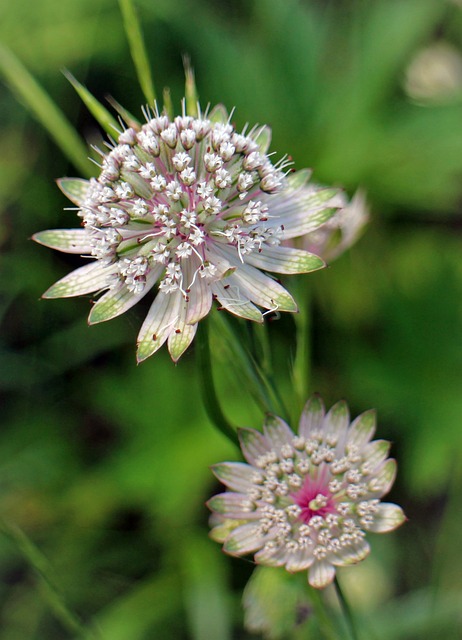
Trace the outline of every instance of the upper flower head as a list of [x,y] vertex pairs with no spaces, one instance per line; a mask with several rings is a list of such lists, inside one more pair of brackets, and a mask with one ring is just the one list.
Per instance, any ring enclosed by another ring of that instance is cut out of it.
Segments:
[[370,441],[375,431],[375,413],[371,411],[362,414],[350,424],[348,406],[340,401],[326,414],[321,400],[315,396],[306,405],[301,417],[297,436],[281,418],[270,416],[265,423],[263,434],[253,429],[242,429],[239,434],[243,453],[248,463],[222,463],[212,467],[216,476],[228,487],[228,491],[212,498],[207,505],[216,513],[217,525],[211,532],[212,538],[224,543],[224,550],[233,555],[242,555],[255,552],[255,562],[269,566],[284,566],[291,572],[309,569],[308,578],[311,585],[318,588],[325,587],[333,580],[336,566],[344,566],[362,561],[370,551],[365,532],[388,532],[399,526],[405,519],[400,506],[379,501],[391,489],[396,473],[396,460],[388,459],[389,443],[383,440]]
[[219,106],[194,118],[184,114],[171,121],[166,115],[146,113],[146,125],[126,128],[103,155],[99,178],[88,181],[64,178],[59,182],[61,189],[78,206],[83,228],[45,231],[33,236],[40,243],[65,252],[78,253],[94,260],[57,282],[43,296],[48,298],[65,297],[106,291],[93,306],[88,322],[95,323],[110,319],[128,310],[158,284],[158,291],[138,336],[138,360],[143,360],[155,352],[166,340],[173,359],[177,360],[192,341],[199,320],[209,312],[213,299],[233,314],[259,322],[263,321],[263,314],[258,307],[268,310],[297,311],[292,296],[278,283],[260,270],[284,274],[308,272],[324,267],[323,260],[310,252],[280,245],[281,241],[310,233],[329,219],[341,202],[336,190],[306,185],[310,175],[306,170],[289,175],[286,170],[290,163],[285,158],[274,165],[267,154],[271,131],[265,126],[237,133],[224,108]]

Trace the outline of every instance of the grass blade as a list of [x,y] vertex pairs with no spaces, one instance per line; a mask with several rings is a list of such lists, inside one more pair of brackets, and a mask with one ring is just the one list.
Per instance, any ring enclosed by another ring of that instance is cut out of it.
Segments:
[[156,98],[150,67],[147,54],[141,29],[132,0],[119,0],[120,7],[124,23],[125,30],[129,44],[132,57],[140,85],[144,95],[149,105],[154,105]]
[[47,131],[72,164],[83,174],[88,178],[94,174],[88,156],[87,148],[80,137],[62,112],[20,61],[8,48],[0,43],[0,73],[5,79],[6,83]]

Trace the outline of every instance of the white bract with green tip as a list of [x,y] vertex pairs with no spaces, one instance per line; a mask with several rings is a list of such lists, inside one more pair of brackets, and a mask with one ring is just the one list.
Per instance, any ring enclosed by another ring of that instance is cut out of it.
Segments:
[[379,501],[392,487],[396,472],[396,460],[388,459],[389,443],[383,440],[371,441],[375,428],[375,412],[364,412],[350,424],[348,406],[340,401],[326,414],[322,401],[316,395],[306,405],[301,417],[297,435],[279,418],[270,415],[264,424],[263,433],[250,429],[241,429],[239,433],[242,451],[247,463],[230,462],[214,465],[211,469],[228,490],[212,498],[207,504],[213,512],[211,537],[224,545],[224,550],[233,555],[255,554],[257,564],[276,567],[283,566],[290,572],[308,570],[308,581],[314,588],[323,588],[334,580],[336,566],[345,566],[357,563],[367,556],[370,549],[365,537],[369,531],[378,533],[392,531],[406,520],[402,510],[398,505]]
[[316,230],[331,217],[342,201],[337,191],[309,184],[309,171],[290,173],[287,158],[273,165],[267,154],[271,132],[265,125],[237,134],[224,107],[217,106],[211,112],[192,117],[185,115],[170,119],[164,114],[146,112],[146,123],[138,127],[129,127],[120,133],[116,144],[108,145],[108,153],[102,153],[101,172],[97,179],[85,180],[65,178],[59,181],[60,188],[78,208],[83,228],[44,231],[33,236],[37,242],[64,252],[81,254],[93,261],[62,278],[43,295],[46,299],[104,292],[94,305],[89,317],[90,324],[111,319],[127,311],[157,285],[157,293],[138,336],[138,361],[150,357],[166,340],[172,358],[177,361],[193,339],[199,321],[209,312],[214,299],[225,309],[238,316],[262,323],[265,310],[296,312],[296,303],[282,285],[264,272],[287,274],[310,272],[324,267],[323,259],[312,253],[281,244],[283,240],[299,237]]

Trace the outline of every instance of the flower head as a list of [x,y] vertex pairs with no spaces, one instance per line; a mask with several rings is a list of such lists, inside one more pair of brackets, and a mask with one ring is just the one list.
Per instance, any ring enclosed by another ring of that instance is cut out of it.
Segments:
[[242,429],[239,434],[242,450],[247,463],[222,463],[211,467],[217,478],[227,486],[227,491],[212,498],[207,504],[214,513],[216,526],[210,531],[213,539],[224,543],[224,550],[233,555],[255,554],[255,562],[269,566],[284,566],[290,573],[307,569],[309,582],[315,588],[324,588],[334,579],[336,566],[346,566],[363,560],[369,554],[369,546],[365,538],[366,532],[388,532],[399,526],[405,518],[400,506],[379,501],[391,489],[396,473],[396,461],[388,458],[389,443],[383,440],[371,441],[375,428],[375,412],[364,412],[350,424],[348,406],[340,401],[326,414],[322,401],[316,396],[306,403],[296,435],[281,418],[271,416],[266,420],[263,433],[250,429]]
[[93,261],[62,278],[44,294],[47,299],[105,292],[92,307],[89,324],[111,319],[128,310],[156,286],[157,292],[138,336],[138,361],[152,355],[166,340],[172,359],[177,360],[192,341],[199,320],[209,312],[214,298],[223,308],[238,316],[258,322],[264,321],[261,309],[295,312],[297,308],[294,300],[281,284],[263,272],[285,274],[309,272],[325,266],[323,260],[309,252],[281,245],[281,241],[312,232],[329,219],[341,202],[337,190],[305,186],[309,178],[309,171],[289,173],[286,168],[291,164],[285,157],[274,165],[267,154],[271,136],[268,127],[263,126],[237,133],[223,107],[219,106],[194,118],[184,114],[171,120],[164,114],[146,112],[146,124],[126,128],[102,155],[101,172],[98,178],[89,181],[65,178],[59,181],[61,189],[77,206],[83,228],[44,231],[33,236],[39,243],[65,252],[81,254]]

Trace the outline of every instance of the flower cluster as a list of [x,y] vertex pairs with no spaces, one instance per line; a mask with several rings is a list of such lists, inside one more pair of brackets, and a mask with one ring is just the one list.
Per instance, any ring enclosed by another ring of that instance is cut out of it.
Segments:
[[213,473],[229,488],[226,492],[212,498],[207,505],[214,513],[215,525],[210,536],[224,544],[224,550],[233,555],[255,554],[255,562],[269,566],[283,566],[292,572],[308,569],[309,584],[322,589],[334,579],[336,566],[344,566],[359,562],[369,554],[369,546],[365,538],[366,532],[388,532],[399,526],[405,519],[400,506],[379,501],[391,489],[396,473],[396,462],[387,458],[390,444],[383,440],[371,441],[375,428],[375,412],[364,412],[350,424],[348,406],[340,401],[326,413],[322,401],[316,396],[306,403],[296,435],[281,418],[269,416],[261,433],[252,429],[241,429],[239,435],[244,456],[248,464],[235,462],[213,465]]
[[171,121],[165,114],[146,112],[146,124],[126,128],[102,156],[100,176],[89,181],[65,178],[59,181],[61,189],[77,205],[83,228],[44,231],[33,236],[37,242],[61,251],[80,254],[93,260],[61,279],[44,294],[47,299],[105,292],[94,305],[89,316],[89,324],[108,320],[128,310],[157,285],[157,293],[138,336],[138,361],[150,357],[166,340],[172,358],[177,361],[194,338],[198,321],[208,313],[214,299],[225,309],[238,316],[258,322],[263,322],[264,310],[297,311],[296,302],[280,283],[262,272],[285,274],[309,272],[324,267],[323,259],[308,251],[286,246],[282,242],[314,231],[326,222],[344,202],[338,191],[308,184],[310,174],[306,169],[292,174],[288,169],[291,164],[286,157],[274,164],[267,153],[271,136],[266,125],[237,133],[223,107],[219,107],[193,118],[184,114]]

